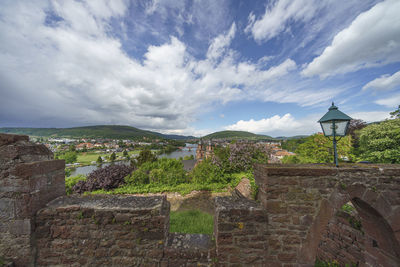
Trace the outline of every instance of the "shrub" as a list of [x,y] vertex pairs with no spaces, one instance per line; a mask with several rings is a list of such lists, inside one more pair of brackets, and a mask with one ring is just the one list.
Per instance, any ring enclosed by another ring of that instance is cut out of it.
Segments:
[[203,161],[196,165],[196,167],[190,172],[191,182],[200,184],[219,183],[226,183],[228,179],[221,168],[215,164],[212,163],[211,160],[203,160]]
[[138,157],[136,158],[137,164],[137,166],[141,166],[143,164],[147,162],[155,162],[157,160],[157,156],[151,152],[152,151],[146,148],[146,149],[141,150]]
[[58,156],[59,159],[64,159],[65,161],[65,163],[69,164],[73,163],[77,161],[77,153],[75,152],[67,152],[63,154]]
[[124,183],[124,177],[130,174],[134,169],[130,167],[125,165],[111,165],[106,167],[97,169],[88,175],[86,181],[79,181],[73,188],[73,192],[81,193],[87,191],[91,191],[99,189],[107,189],[105,190],[116,188]]
[[86,176],[82,175],[76,175],[78,176],[67,177],[65,180],[65,184],[67,196],[68,195],[72,193],[73,193],[73,187],[80,181],[86,181]]
[[162,158],[152,162],[146,162],[142,164],[139,168],[130,175],[125,178],[126,183],[133,185],[153,184],[174,185],[187,182],[186,173],[183,168],[183,164],[181,161],[174,159]]
[[254,163],[268,163],[268,158],[267,153],[262,148],[257,146],[253,144],[243,143],[235,143],[226,148],[219,148],[215,149],[215,156],[213,159],[213,163],[228,173],[247,171],[252,169]]

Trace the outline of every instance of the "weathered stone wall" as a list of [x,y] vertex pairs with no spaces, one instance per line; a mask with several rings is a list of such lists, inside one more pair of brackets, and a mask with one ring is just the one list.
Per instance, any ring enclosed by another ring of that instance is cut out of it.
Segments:
[[216,241],[216,249],[218,265],[221,266],[266,266],[267,239],[268,215],[266,211],[256,202],[241,198],[225,197],[217,197],[215,201],[216,207],[214,229],[214,234]]
[[50,266],[54,265],[63,266],[209,266],[214,258],[214,246],[206,236],[200,235],[169,234],[169,204],[163,196],[146,197],[94,195],[96,196],[73,196],[59,198],[51,202],[43,209],[38,212],[36,220],[36,226],[37,266]]
[[36,212],[52,199],[65,194],[64,173],[64,169],[65,165],[63,160],[53,160],[53,154],[43,145],[37,145],[29,142],[28,136],[0,134],[0,257],[7,258],[13,260],[17,266],[27,266],[32,265],[35,252],[32,242],[34,242],[34,236],[31,234],[34,229],[34,216]]
[[129,197],[107,196],[75,196],[59,198],[49,203],[47,207],[39,211],[36,218],[37,256],[37,266],[47,266],[59,264],[77,266],[136,266],[154,263],[158,263],[163,256],[163,249],[168,237],[169,219],[169,203],[162,197]]
[[[324,261],[329,262],[337,261],[342,266],[346,265],[350,266],[354,265],[359,266],[365,263],[365,256],[364,258],[365,248],[364,244],[366,238],[361,226],[356,224],[362,219],[359,216],[351,215],[342,211],[338,211],[335,215],[329,222],[321,237],[321,240],[318,246],[317,253],[317,258]],[[361,229],[356,229],[357,226]]]
[[[236,197],[223,197],[215,199],[215,219],[214,226],[215,246],[208,235],[169,234],[169,204],[164,197],[100,196],[65,196],[64,161],[54,160],[51,152],[43,146],[30,143],[26,136],[0,134],[0,258],[10,259],[18,266],[149,266],[313,266],[317,254],[323,259],[329,259],[359,262],[361,266],[400,266],[400,167],[396,165],[344,166],[338,168],[310,165],[285,166],[255,165],[255,176],[259,189],[259,203]],[[363,238],[353,232],[342,218],[334,216],[343,204],[352,201],[359,215],[364,233]]]
[[400,169],[398,165],[358,166],[353,165],[334,168],[325,166],[301,165],[288,166],[256,165],[255,170],[256,182],[259,186],[259,199],[269,214],[268,231],[268,245],[267,260],[271,266],[296,265],[312,266],[315,260],[317,248],[324,230],[329,221],[343,204],[351,200],[358,212],[368,241],[365,245],[365,264],[372,266],[398,266],[400,262]]

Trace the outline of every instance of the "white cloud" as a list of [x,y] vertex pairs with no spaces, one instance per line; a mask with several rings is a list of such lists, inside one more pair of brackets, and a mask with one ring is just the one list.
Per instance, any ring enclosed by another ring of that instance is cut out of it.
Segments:
[[300,22],[307,22],[312,18],[320,6],[322,4],[318,1],[310,0],[277,0],[273,5],[266,8],[264,15],[260,19],[256,20],[255,15],[251,12],[248,19],[248,24],[245,30],[246,33],[251,33],[254,39],[259,42],[268,40],[273,38],[286,30],[287,24],[289,21]]
[[391,108],[393,108],[398,107],[398,106],[400,103],[400,94],[395,94],[397,95],[392,95],[391,97],[380,99],[375,101],[375,103]]
[[235,130],[246,131],[254,133],[262,134],[266,134],[274,136],[285,135],[292,136],[302,134],[311,134],[320,131],[320,128],[315,117],[308,117],[301,120],[297,120],[289,113],[282,116],[276,115],[271,117],[258,120],[251,119],[246,121],[242,120],[239,121],[234,124],[224,127],[224,129],[229,130]]
[[333,75],[343,73],[352,72],[360,69],[384,65],[392,62],[396,62],[400,61],[400,22],[399,18],[400,10],[400,1],[396,0],[389,0],[379,3],[369,10],[361,14],[352,22],[350,26],[337,34],[334,38],[330,46],[326,47],[322,54],[313,60],[302,72],[303,75],[308,76],[318,75],[322,78]]
[[[264,88],[296,68],[296,63],[290,58],[275,66],[265,69],[256,64],[240,61],[233,50],[229,49],[229,44],[235,33],[236,27],[234,23],[225,35],[219,35],[211,42],[209,50],[210,57],[203,60],[196,60],[187,50],[187,46],[177,38],[172,36],[164,44],[148,46],[142,61],[132,58],[124,51],[120,40],[108,33],[113,20],[120,18],[125,11],[122,5],[112,9],[109,2],[98,7],[84,2],[60,1],[51,6],[45,4],[10,4],[0,11],[0,42],[0,74],[2,82],[0,86],[0,120],[34,123],[35,127],[41,123],[46,126],[69,126],[79,124],[126,124],[147,129],[188,133],[192,131],[189,126],[195,119],[198,113],[206,111],[217,103],[227,103],[231,101],[246,98],[258,98],[258,88]],[[48,11],[61,19],[48,25]],[[302,98],[296,101],[305,102]],[[219,57],[217,63],[214,57]]]
[[375,79],[363,86],[363,90],[365,90],[371,88],[379,90],[390,90],[395,88],[400,85],[400,70],[392,75],[385,74],[380,77]]
[[384,120],[390,117],[389,112],[390,111],[384,112],[386,111],[369,111],[365,112],[359,112],[351,113],[349,116],[354,119],[360,119],[369,123],[369,122],[373,122],[380,121]]
[[216,37],[211,43],[208,49],[207,56],[207,58],[212,59],[217,59],[221,56],[222,56],[224,52],[230,44],[235,35],[236,29],[236,25],[237,24],[233,23],[229,31],[226,35],[222,34]]

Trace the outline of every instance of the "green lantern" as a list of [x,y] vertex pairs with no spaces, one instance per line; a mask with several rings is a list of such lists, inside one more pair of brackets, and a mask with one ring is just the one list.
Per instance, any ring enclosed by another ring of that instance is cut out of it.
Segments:
[[339,108],[335,106],[333,102],[331,107],[330,107],[328,112],[318,121],[321,125],[324,135],[328,137],[333,137],[334,155],[334,162],[337,168],[338,167],[337,150],[336,146],[338,139],[337,141],[336,137],[342,137],[346,135],[349,127],[349,123],[352,118],[337,109]]

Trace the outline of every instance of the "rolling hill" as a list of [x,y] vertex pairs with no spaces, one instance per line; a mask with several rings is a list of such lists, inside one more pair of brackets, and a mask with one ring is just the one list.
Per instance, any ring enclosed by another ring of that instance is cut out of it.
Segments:
[[129,126],[109,125],[99,125],[97,126],[91,126],[67,128],[0,128],[0,132],[5,133],[10,133],[46,137],[58,137],[81,138],[98,138],[121,139],[141,139],[145,137],[149,139],[156,139],[160,138],[171,139],[189,139],[194,138],[189,136],[169,135],[165,135],[160,133],[149,131],[143,130],[133,127]]
[[270,136],[264,135],[260,135],[249,132],[243,131],[219,131],[202,137],[202,139],[239,139],[258,140],[264,139],[267,140],[274,140],[274,138]]

